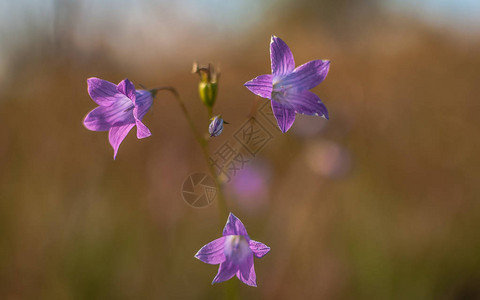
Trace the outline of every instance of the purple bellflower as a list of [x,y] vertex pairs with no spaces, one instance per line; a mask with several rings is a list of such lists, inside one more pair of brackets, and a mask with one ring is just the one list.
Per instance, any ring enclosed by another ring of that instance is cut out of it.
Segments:
[[211,122],[209,125],[209,129],[210,137],[214,137],[218,136],[222,133],[223,129],[224,121],[221,115],[214,116],[216,117],[211,118]]
[[243,224],[237,217],[230,213],[227,222],[223,231],[223,236],[205,245],[196,253],[195,257],[203,262],[210,264],[220,264],[218,272],[213,281],[212,284],[225,281],[231,279],[234,275],[247,285],[256,287],[256,275],[253,262],[253,256],[260,258],[267,254],[271,249],[264,244],[250,239]]
[[84,126],[88,129],[94,131],[109,131],[109,141],[114,150],[114,158],[115,160],[120,145],[131,129],[137,125],[137,138],[142,139],[150,136],[152,132],[141,122],[144,116],[150,108],[153,102],[153,96],[151,92],[146,90],[136,90],[132,82],[127,79],[122,80],[118,85],[98,78],[92,77],[87,80],[89,95],[99,106],[94,109],[87,114],[83,122]]
[[273,113],[282,132],[287,132],[293,124],[296,113],[311,115],[321,116],[328,119],[328,111],[317,95],[309,91],[324,80],[329,70],[330,61],[326,60],[314,60],[306,63],[296,68],[293,55],[286,43],[276,36],[271,36],[270,48],[271,66],[272,74],[261,75],[244,84],[250,91],[259,96],[265,98],[270,99]]

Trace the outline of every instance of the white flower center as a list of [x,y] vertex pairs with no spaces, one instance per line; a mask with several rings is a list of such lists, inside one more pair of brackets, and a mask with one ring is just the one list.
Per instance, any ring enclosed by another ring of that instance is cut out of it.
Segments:
[[234,262],[239,263],[245,260],[251,252],[248,242],[244,236],[240,235],[227,235],[225,241],[225,245],[224,252],[226,256],[234,261]]

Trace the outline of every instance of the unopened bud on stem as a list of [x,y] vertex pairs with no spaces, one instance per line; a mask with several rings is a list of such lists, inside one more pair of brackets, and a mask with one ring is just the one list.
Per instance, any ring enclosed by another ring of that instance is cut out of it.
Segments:
[[212,118],[211,117],[211,122],[209,126],[209,129],[210,137],[214,137],[219,136],[222,132],[224,123],[228,124],[229,123],[224,122],[223,117],[222,119],[221,115],[218,115]]
[[213,106],[214,106],[217,94],[218,86],[218,80],[221,73],[217,73],[213,66],[210,64],[208,64],[208,67],[199,67],[196,61],[193,65],[192,73],[197,73],[200,77],[200,81],[198,87],[199,91],[199,95],[202,101],[207,107],[210,111]]

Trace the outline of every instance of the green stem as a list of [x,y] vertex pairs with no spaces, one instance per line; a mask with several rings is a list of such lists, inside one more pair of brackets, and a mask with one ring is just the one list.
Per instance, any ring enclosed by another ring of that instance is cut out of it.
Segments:
[[186,107],[184,103],[179,94],[175,88],[170,86],[164,86],[150,91],[154,97],[158,91],[164,90],[169,91],[174,95],[177,100],[186,119],[197,141],[200,146],[206,163],[208,168],[211,175],[214,180],[217,191],[217,195],[218,203],[220,214],[220,220],[222,224],[226,220],[228,213],[225,196],[224,197],[222,186],[217,175],[213,166],[210,162],[210,155],[208,147],[208,142],[200,133],[195,126],[194,122],[190,116]]
[[207,105],[208,114],[208,118],[209,120],[212,119],[213,115],[212,107],[208,106]]

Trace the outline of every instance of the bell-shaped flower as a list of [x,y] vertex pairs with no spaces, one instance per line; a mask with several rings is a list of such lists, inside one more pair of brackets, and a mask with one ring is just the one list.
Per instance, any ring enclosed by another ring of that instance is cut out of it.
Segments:
[[197,253],[195,257],[203,262],[210,264],[220,264],[218,272],[213,281],[212,284],[225,281],[230,279],[236,275],[238,279],[250,286],[256,286],[256,274],[254,268],[254,256],[260,258],[266,255],[271,249],[264,244],[250,239],[242,222],[234,215],[230,213],[227,222],[223,231],[223,236],[203,246]]
[[273,113],[282,132],[287,132],[293,124],[296,113],[311,115],[321,116],[328,119],[328,112],[325,106],[317,95],[309,91],[324,80],[329,70],[330,61],[326,60],[314,60],[306,63],[296,68],[293,55],[286,43],[276,36],[272,36],[270,46],[271,68],[273,74],[261,75],[244,84],[250,91],[259,96],[265,98],[270,99]]
[[116,157],[119,146],[133,127],[137,125],[137,139],[145,138],[151,135],[150,131],[142,122],[143,117],[147,113],[151,106],[153,101],[153,96],[151,92],[146,90],[136,90],[132,82],[127,79],[122,80],[118,85],[98,78],[92,77],[87,80],[88,92],[90,96],[99,106],[94,109],[87,114],[83,122],[84,126],[88,129],[94,131],[109,131],[109,141],[114,150],[114,160]]

